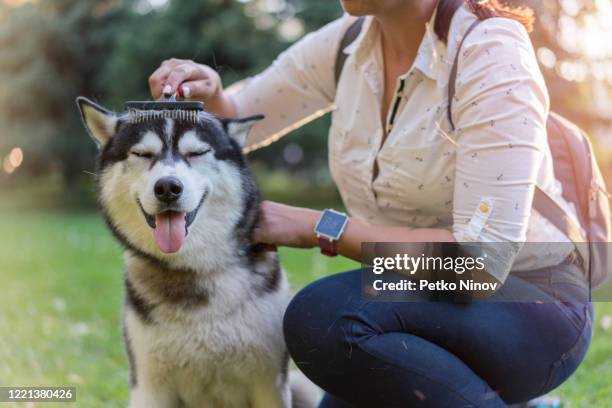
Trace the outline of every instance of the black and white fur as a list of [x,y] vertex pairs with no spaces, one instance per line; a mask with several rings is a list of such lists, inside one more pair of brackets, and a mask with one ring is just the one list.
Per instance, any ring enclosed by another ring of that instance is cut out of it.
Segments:
[[[289,299],[289,286],[275,253],[253,244],[250,237],[257,218],[259,191],[240,150],[253,123],[262,117],[233,120],[220,119],[205,112],[197,114],[196,120],[158,117],[148,120],[135,120],[129,113],[115,114],[82,97],[77,100],[85,126],[99,147],[98,180],[99,201],[108,226],[124,247],[125,277],[124,339],[130,366],[132,408],[179,407],[198,407],[279,408],[291,407],[291,391],[288,379],[288,356],[282,333],[282,317]],[[157,180],[169,176],[178,178],[185,188],[174,209],[187,213],[192,219],[184,242],[179,251],[171,254],[161,252],[155,243],[150,223],[152,217],[167,207],[154,196],[153,187]],[[303,401],[304,406],[316,406],[316,395],[294,395],[293,399]]]

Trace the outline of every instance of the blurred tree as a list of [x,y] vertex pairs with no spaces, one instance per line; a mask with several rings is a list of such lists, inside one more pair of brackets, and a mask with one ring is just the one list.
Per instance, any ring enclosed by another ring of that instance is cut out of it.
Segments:
[[[610,0],[566,0],[562,1],[550,0],[542,1],[530,0],[516,3],[526,3],[536,10],[537,20],[532,37],[551,95],[554,108],[586,127],[591,127],[605,122],[608,126],[612,116],[609,105],[612,87],[612,49],[608,44],[612,31],[612,5]],[[595,95],[597,90],[607,90],[604,100]]]
[[343,12],[339,1],[319,0],[291,0],[290,4],[294,5],[296,12],[296,16],[305,21],[306,32],[315,30],[332,21],[342,16]]
[[97,89],[106,90],[105,99],[120,109],[123,102],[130,99],[150,99],[147,81],[148,77],[164,60],[172,57],[193,60],[210,65],[220,71],[225,81],[229,83],[263,69],[283,49],[272,30],[256,30],[252,20],[243,13],[243,4],[233,1],[207,0],[197,1],[170,1],[155,9],[131,13],[124,27],[117,27],[113,47],[113,52],[105,62],[98,77]]
[[111,31],[117,22],[125,18],[125,8],[112,7],[112,1],[80,0],[55,0],[42,2],[4,10],[5,20],[0,27],[0,81],[3,85],[0,94],[0,124],[3,136],[0,140],[0,151],[6,151],[16,144],[24,150],[28,171],[38,173],[54,169],[60,170],[69,184],[82,174],[80,170],[91,168],[92,144],[83,136],[73,98],[80,94],[95,95],[99,93],[93,85],[101,63],[108,54]]

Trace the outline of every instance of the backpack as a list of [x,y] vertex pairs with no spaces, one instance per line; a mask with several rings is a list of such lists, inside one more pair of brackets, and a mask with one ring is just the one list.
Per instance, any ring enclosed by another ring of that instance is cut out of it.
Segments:
[[[574,124],[556,113],[550,113],[547,122],[548,143],[552,154],[555,178],[562,183],[564,199],[575,205],[580,226],[575,222],[556,201],[540,188],[536,186],[533,202],[533,208],[567,236],[575,245],[580,256],[591,287],[601,286],[608,277],[608,267],[612,257],[608,252],[608,244],[612,237],[611,215],[609,201],[610,195],[607,191],[603,177],[596,161],[592,146],[587,135]],[[342,51],[357,38],[361,31],[365,18],[360,16],[346,31],[340,43],[334,69],[336,84],[338,83],[348,55]],[[461,49],[467,37],[483,20],[476,20],[468,29],[458,47],[449,78],[447,116],[453,131],[455,127],[452,117],[452,103],[454,96]],[[452,15],[460,5],[459,2],[453,11],[445,10],[444,16],[435,22],[436,32],[440,38],[446,39]]]

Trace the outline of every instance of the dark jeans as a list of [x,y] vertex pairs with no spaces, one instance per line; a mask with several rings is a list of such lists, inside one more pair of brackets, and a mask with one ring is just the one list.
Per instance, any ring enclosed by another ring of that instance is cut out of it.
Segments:
[[[419,301],[409,302],[381,302],[364,300],[361,293],[361,271],[357,270],[331,276],[312,283],[297,294],[287,309],[284,321],[284,333],[290,353],[298,367],[314,382],[328,393],[320,407],[444,407],[505,407],[509,404],[523,402],[544,394],[560,385],[575,371],[585,355],[592,335],[593,309],[590,303],[571,301],[574,292],[584,292],[582,273],[576,266],[564,263],[557,266],[519,274],[512,273],[502,288],[490,300],[465,303]],[[533,292],[533,299],[545,299],[545,302],[497,302],[512,291]]]

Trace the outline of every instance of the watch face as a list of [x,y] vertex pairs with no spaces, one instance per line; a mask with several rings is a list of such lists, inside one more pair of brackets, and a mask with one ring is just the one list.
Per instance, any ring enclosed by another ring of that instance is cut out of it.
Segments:
[[347,220],[347,216],[346,215],[327,210],[325,210],[315,230],[318,234],[326,236],[334,239],[338,239],[344,227]]

